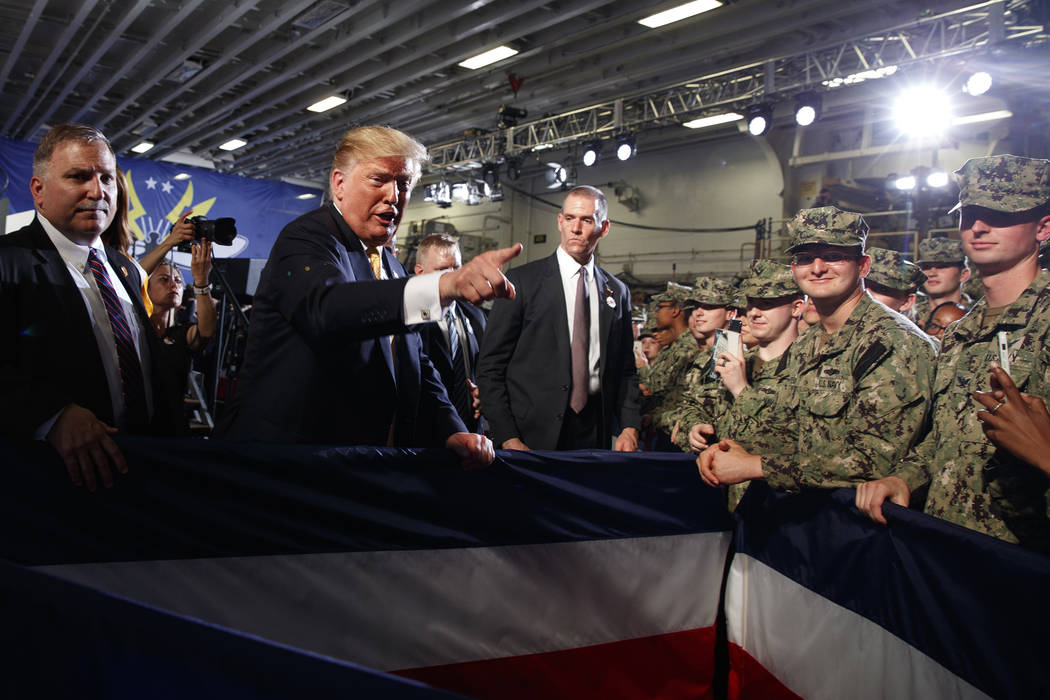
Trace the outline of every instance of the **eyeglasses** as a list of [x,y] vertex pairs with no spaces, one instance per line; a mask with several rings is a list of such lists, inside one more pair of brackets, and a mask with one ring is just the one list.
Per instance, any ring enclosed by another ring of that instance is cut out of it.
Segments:
[[857,256],[847,253],[828,251],[817,254],[811,253],[798,253],[792,256],[792,262],[797,266],[804,267],[812,265],[819,257],[826,265],[833,266],[838,266],[850,261],[854,262],[858,260]]

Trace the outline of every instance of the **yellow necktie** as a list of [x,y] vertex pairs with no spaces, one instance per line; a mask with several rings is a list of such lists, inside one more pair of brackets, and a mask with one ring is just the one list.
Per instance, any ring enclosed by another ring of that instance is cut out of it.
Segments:
[[377,280],[382,278],[382,258],[377,248],[373,246],[368,246],[366,251],[374,276]]

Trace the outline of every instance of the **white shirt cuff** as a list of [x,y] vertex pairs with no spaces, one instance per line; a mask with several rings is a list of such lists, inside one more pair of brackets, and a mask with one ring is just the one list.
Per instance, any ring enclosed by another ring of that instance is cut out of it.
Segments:
[[405,325],[411,325],[439,320],[442,315],[442,307],[440,301],[439,280],[444,271],[418,275],[410,278],[405,287],[403,300]]
[[34,433],[34,439],[41,441],[46,440],[47,436],[58,419],[65,407],[55,414],[49,419],[39,426]]

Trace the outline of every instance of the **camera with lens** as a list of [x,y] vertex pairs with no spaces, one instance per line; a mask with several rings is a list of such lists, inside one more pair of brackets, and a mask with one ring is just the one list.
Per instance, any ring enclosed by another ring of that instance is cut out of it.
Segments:
[[181,252],[191,252],[192,243],[205,238],[215,244],[224,245],[231,245],[237,236],[235,219],[228,217],[211,220],[201,216],[187,218],[194,228],[193,241],[187,241],[179,244],[176,249]]

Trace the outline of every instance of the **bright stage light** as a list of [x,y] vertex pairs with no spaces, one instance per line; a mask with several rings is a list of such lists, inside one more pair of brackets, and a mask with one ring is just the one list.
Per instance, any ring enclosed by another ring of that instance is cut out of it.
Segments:
[[807,126],[811,124],[819,118],[822,105],[822,101],[819,95],[811,92],[807,92],[799,95],[795,104],[795,117],[796,123],[800,126]]
[[913,190],[916,184],[916,180],[914,176],[909,175],[907,176],[899,177],[894,182],[894,187],[899,190]]
[[619,139],[616,151],[617,158],[621,161],[626,161],[635,155],[636,151],[636,142],[633,136],[626,136]]
[[926,184],[932,188],[942,188],[947,186],[949,181],[948,174],[944,171],[934,171],[929,173],[926,179]]
[[600,142],[595,141],[586,144],[582,157],[583,166],[589,167],[593,166],[597,161],[601,150]]
[[683,123],[684,127],[692,129],[698,129],[727,123],[739,120],[745,118],[740,114],[731,112],[702,117]]
[[991,88],[993,80],[990,74],[984,71],[979,71],[970,76],[964,87],[964,91],[971,95],[976,96],[984,94]]
[[772,122],[772,107],[768,104],[758,104],[749,107],[747,111],[748,127],[749,132],[754,136],[758,136],[764,134],[771,128]]
[[893,107],[893,117],[898,129],[903,133],[911,137],[920,138],[938,136],[952,124],[951,102],[946,94],[930,87],[909,90],[898,97]]

